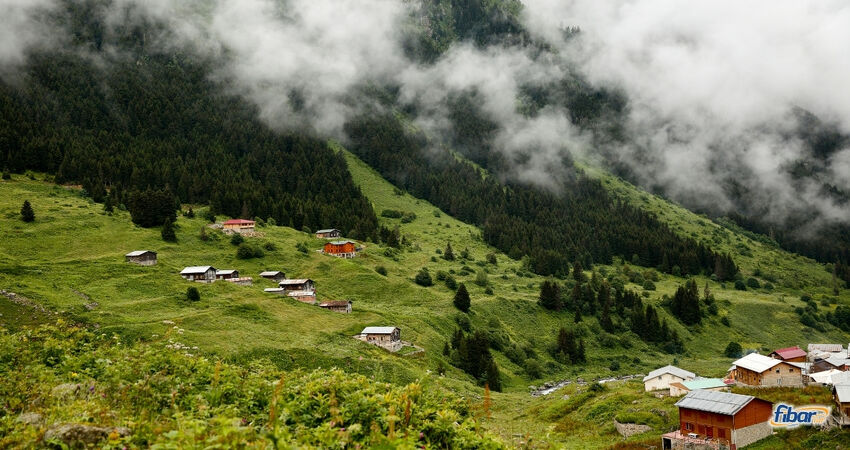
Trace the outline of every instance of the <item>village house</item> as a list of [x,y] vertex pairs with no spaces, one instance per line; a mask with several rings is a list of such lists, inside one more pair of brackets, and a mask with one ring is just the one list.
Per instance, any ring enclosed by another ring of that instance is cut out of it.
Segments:
[[225,280],[230,279],[239,278],[238,270],[230,269],[224,270],[216,270],[216,280]]
[[802,363],[788,362],[772,358],[755,353],[751,353],[735,361],[729,371],[729,378],[736,382],[753,386],[769,387],[784,386],[803,386],[803,376]]
[[679,409],[679,430],[662,435],[662,449],[695,448],[717,448],[721,445],[734,450],[756,442],[771,435],[772,429],[769,423],[772,413],[772,403],[752,396],[705,390],[693,390],[675,404]]
[[401,349],[403,345],[400,339],[400,328],[396,327],[388,327],[365,327],[357,337],[359,339],[371,344],[379,346],[391,352],[395,352]]
[[255,228],[255,221],[251,220],[239,219],[232,219],[224,222],[222,226],[223,230],[227,233],[237,232],[238,233],[249,232],[253,232]]
[[696,377],[695,373],[670,365],[654,370],[642,379],[645,386],[645,391],[668,390],[671,383],[694,380]]
[[332,241],[325,244],[323,248],[323,253],[340,258],[354,258],[356,255],[356,243],[349,240],[345,240],[341,241]]
[[846,356],[846,352],[842,344],[808,344],[807,348],[808,354],[807,358],[809,362],[814,362],[818,359],[826,359],[834,355],[842,354]]
[[729,386],[723,379],[717,378],[700,378],[689,381],[675,382],[670,384],[670,397],[678,397],[686,394],[691,391],[699,389],[717,391],[728,391]]
[[817,383],[823,385],[827,385],[850,384],[850,372],[833,369],[810,374],[808,377],[810,379],[810,383]]
[[313,280],[309,279],[284,279],[278,283],[279,287],[286,291],[315,291],[315,286]]
[[839,411],[841,419],[841,425],[843,426],[850,425],[850,384],[845,383],[841,384],[835,384],[832,389],[833,399]]
[[281,281],[285,279],[285,273],[281,271],[265,271],[260,273],[260,276],[263,278],[275,281]]
[[125,255],[125,262],[132,263],[145,266],[155,265],[157,262],[157,253],[153,251],[145,250],[137,250],[129,253]]
[[815,373],[832,370],[847,371],[850,366],[850,360],[843,353],[829,354],[830,356],[826,358],[816,358],[814,362],[811,364],[810,373],[814,374]]
[[312,304],[316,304],[316,293],[314,290],[304,291],[286,291],[285,293],[287,297],[292,298],[304,303]]
[[318,230],[315,234],[316,238],[333,239],[341,237],[341,231],[337,229],[324,229]]
[[346,301],[329,301],[321,302],[318,306],[325,309],[336,312],[345,313],[352,313],[352,301],[348,300]]
[[183,269],[180,273],[183,278],[191,281],[211,283],[216,280],[216,269],[211,266],[191,266]]
[[792,362],[807,362],[807,353],[798,346],[792,346],[794,347],[789,347],[775,350],[769,354],[769,357],[785,361]]

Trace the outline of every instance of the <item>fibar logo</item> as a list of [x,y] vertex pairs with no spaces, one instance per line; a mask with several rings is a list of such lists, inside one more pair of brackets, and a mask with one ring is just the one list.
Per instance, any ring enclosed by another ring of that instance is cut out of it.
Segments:
[[775,406],[772,417],[770,421],[771,426],[777,428],[791,428],[803,425],[820,425],[824,423],[831,412],[831,408],[823,405],[809,405],[798,407],[782,403],[780,403]]

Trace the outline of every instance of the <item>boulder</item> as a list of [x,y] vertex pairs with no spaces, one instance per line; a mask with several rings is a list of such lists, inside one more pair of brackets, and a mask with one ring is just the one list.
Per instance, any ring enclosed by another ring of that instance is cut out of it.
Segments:
[[16,420],[17,422],[22,423],[29,425],[37,425],[42,423],[43,419],[42,415],[37,413],[27,412],[29,413],[22,413]]
[[114,432],[117,436],[124,437],[130,435],[131,431],[127,428],[123,427],[103,427],[79,424],[66,424],[55,424],[45,432],[44,437],[45,442],[57,441],[69,445],[80,443],[88,445],[96,443],[108,438]]

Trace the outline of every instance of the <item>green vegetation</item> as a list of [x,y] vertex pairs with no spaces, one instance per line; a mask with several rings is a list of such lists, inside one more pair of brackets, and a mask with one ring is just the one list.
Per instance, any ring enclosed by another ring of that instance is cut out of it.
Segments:
[[35,215],[32,207],[29,200],[25,200],[22,206],[20,211],[21,219],[25,222],[33,222],[35,219]]

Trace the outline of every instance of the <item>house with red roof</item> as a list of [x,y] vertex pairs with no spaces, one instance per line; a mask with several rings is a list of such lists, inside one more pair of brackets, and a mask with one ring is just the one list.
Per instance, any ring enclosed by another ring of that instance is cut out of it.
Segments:
[[255,221],[251,220],[241,219],[232,219],[224,222],[222,228],[227,232],[236,232],[240,233],[245,232],[253,232],[255,228]]
[[769,354],[770,357],[776,359],[789,362],[806,362],[807,353],[798,346],[789,347],[778,349]]

